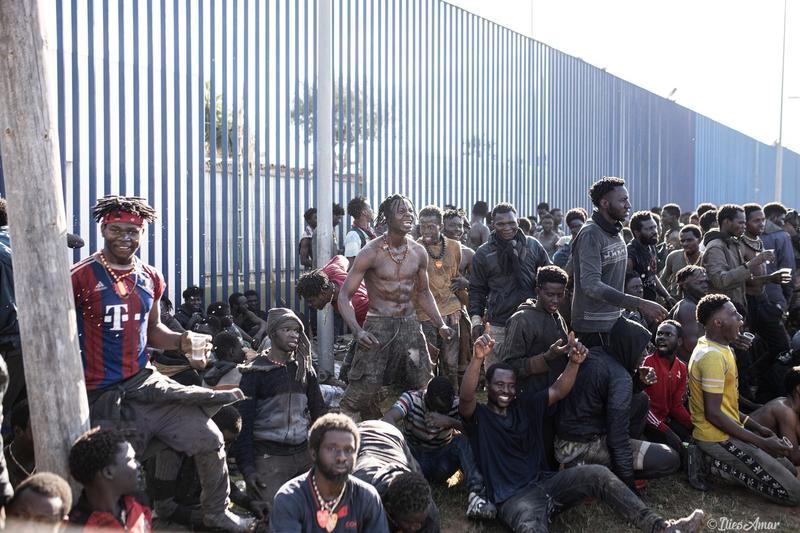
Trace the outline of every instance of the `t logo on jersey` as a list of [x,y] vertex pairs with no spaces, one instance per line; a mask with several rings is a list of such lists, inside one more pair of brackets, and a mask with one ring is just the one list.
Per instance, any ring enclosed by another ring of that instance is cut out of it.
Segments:
[[[107,305],[105,312],[104,322],[112,324],[111,331],[122,331],[123,329],[122,325],[129,320],[129,315],[127,314],[128,306],[127,304],[117,304],[113,305]],[[134,316],[134,320],[139,320],[141,315],[137,312]]]

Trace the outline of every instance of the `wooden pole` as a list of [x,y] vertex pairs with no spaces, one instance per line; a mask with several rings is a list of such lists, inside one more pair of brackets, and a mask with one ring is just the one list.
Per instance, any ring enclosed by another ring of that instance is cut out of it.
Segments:
[[13,258],[15,292],[37,466],[38,471],[50,471],[69,479],[67,459],[71,443],[89,428],[89,413],[78,341],[74,305],[69,276],[70,262],[66,245],[66,225],[61,185],[58,138],[55,126],[53,69],[48,68],[47,52],[48,32],[44,25],[40,10],[52,10],[52,3],[46,0],[4,0],[0,9],[0,150],[3,162]]

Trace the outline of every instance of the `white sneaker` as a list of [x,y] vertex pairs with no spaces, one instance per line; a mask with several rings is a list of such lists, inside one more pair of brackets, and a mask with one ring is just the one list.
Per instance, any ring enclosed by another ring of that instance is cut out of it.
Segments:
[[468,518],[475,519],[483,519],[487,520],[495,518],[497,511],[495,505],[474,492],[470,492],[466,514]]

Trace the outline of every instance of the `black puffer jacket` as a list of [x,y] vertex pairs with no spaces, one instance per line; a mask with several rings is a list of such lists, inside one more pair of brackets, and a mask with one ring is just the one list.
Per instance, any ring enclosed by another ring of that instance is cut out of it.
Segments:
[[633,373],[640,363],[651,334],[641,325],[621,317],[610,331],[610,344],[606,347],[599,346],[591,349],[586,360],[580,367],[571,393],[559,403],[557,434],[561,439],[577,442],[588,442],[605,434],[611,460],[611,470],[626,484],[633,486],[634,475],[632,451],[630,444],[629,427],[633,389]]
[[539,241],[530,236],[524,236],[525,244],[518,253],[521,279],[515,279],[515,275],[502,272],[499,266],[496,239],[496,235],[493,231],[488,241],[478,248],[473,258],[471,269],[468,309],[470,316],[482,316],[488,309],[488,319],[492,325],[504,327],[508,319],[526,299],[536,297],[534,293],[536,274],[539,267],[551,264],[551,260]]

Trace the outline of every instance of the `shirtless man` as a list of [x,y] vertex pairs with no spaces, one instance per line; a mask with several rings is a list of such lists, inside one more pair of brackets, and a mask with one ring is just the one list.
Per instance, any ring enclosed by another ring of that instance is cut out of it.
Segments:
[[689,265],[679,270],[676,276],[677,284],[684,297],[673,308],[670,312],[670,318],[677,320],[682,325],[682,332],[683,344],[679,348],[678,354],[680,359],[687,363],[696,345],[698,339],[705,334],[704,327],[696,320],[696,307],[699,300],[709,292],[709,285],[706,271],[703,267],[695,265]]
[[751,418],[763,426],[771,430],[779,437],[786,438],[792,443],[793,449],[788,457],[794,465],[800,465],[800,366],[795,366],[784,376],[784,389],[787,396],[773,399],[752,413]]
[[485,222],[489,210],[486,201],[477,201],[474,205],[472,211],[472,215],[468,237],[468,243],[471,248],[476,249],[488,240],[491,231]]
[[[453,290],[466,306],[466,300],[462,299],[462,292],[465,299],[469,285],[468,277],[471,269],[472,260],[474,256],[474,250],[462,243],[461,246],[461,260],[459,268],[459,276],[453,279]],[[461,243],[464,231],[464,218],[461,213],[455,210],[449,210],[444,212],[443,217],[443,233],[445,237],[452,239]]]
[[[428,254],[424,247],[407,237],[414,227],[416,217],[412,203],[402,195],[393,195],[385,200],[379,208],[377,224],[386,223],[388,230],[381,238],[370,241],[358,254],[338,296],[338,306],[341,316],[350,328],[358,344],[349,375],[349,383],[340,404],[343,413],[363,419],[381,418],[379,393],[382,385],[392,385],[403,390],[424,388],[432,376],[430,359],[424,334],[415,312],[415,303],[428,315],[442,337],[449,342],[455,332],[444,323],[429,287],[427,274]],[[363,279],[369,295],[369,313],[362,329],[357,322],[351,300]]]

